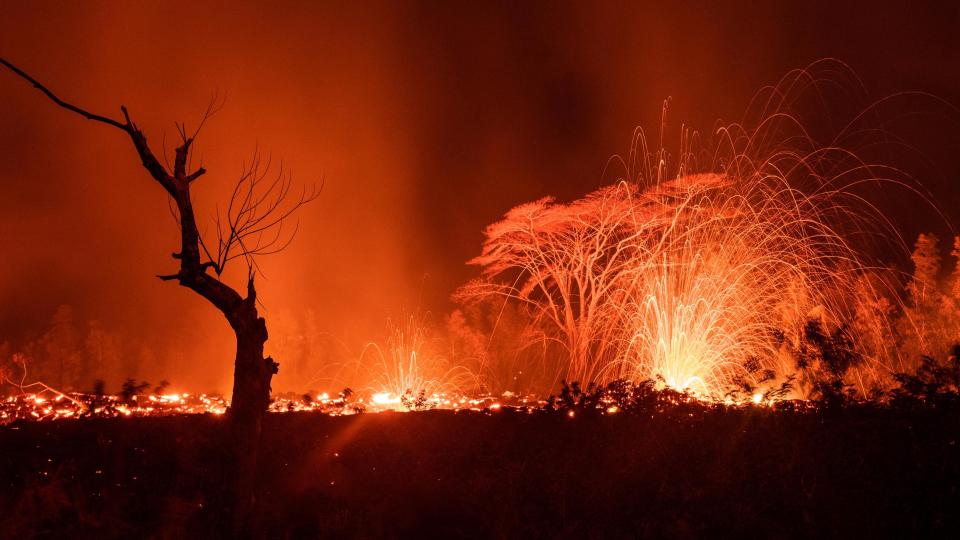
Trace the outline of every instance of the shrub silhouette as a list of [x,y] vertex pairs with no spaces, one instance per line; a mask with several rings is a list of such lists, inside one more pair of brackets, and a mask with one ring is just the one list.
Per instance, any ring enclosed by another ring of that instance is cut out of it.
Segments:
[[135,397],[141,394],[150,387],[150,382],[144,381],[137,383],[135,379],[131,378],[127,378],[122,385],[119,396],[124,403],[131,404],[135,401]]
[[907,408],[930,407],[937,408],[954,407],[960,404],[960,376],[958,376],[958,353],[960,353],[960,344],[953,345],[953,353],[948,360],[947,365],[941,365],[932,357],[923,355],[921,363],[914,374],[902,373],[895,374],[894,378],[899,385],[890,392],[891,404],[895,407]]
[[668,387],[656,389],[657,381],[650,379],[635,383],[626,379],[617,379],[605,385],[589,383],[585,390],[578,381],[568,383],[563,380],[559,395],[551,395],[541,410],[548,412],[564,412],[577,411],[581,413],[593,413],[598,414],[613,407],[617,412],[636,413],[662,412],[682,405],[703,408],[710,407],[707,403],[694,400],[688,393],[678,391]]
[[419,393],[415,393],[411,390],[406,390],[400,399],[402,405],[409,410],[414,411],[422,411],[432,408],[432,407],[427,398],[425,390],[420,390]]
[[846,331],[846,325],[842,325],[832,332],[826,332],[819,321],[811,320],[805,326],[802,340],[797,350],[796,361],[798,369],[811,378],[812,400],[818,403],[822,408],[832,409],[846,406],[854,400],[854,388],[845,382],[844,378],[848,370],[859,363],[861,359],[857,353]]

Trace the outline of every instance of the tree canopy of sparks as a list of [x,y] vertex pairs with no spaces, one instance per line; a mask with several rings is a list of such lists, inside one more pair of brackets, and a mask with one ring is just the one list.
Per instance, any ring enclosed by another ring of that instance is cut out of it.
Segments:
[[811,320],[848,337],[863,361],[853,369],[861,390],[894,367],[896,352],[870,349],[878,334],[891,332],[884,309],[869,310],[896,287],[882,279],[879,264],[868,257],[860,244],[869,238],[904,248],[895,229],[857,188],[865,184],[890,183],[911,189],[892,169],[868,164],[838,144],[817,145],[787,108],[798,93],[816,85],[810,68],[792,74],[759,97],[764,112],[753,127],[735,123],[717,130],[715,143],[697,149],[686,131],[675,166],[665,151],[648,152],[646,137],[639,130],[622,179],[565,205],[549,197],[515,207],[486,230],[482,253],[470,262],[482,268],[482,277],[462,287],[455,296],[465,302],[500,300],[522,306],[538,333],[558,358],[557,379],[602,383],[618,378],[659,380],[668,386],[706,397],[719,397],[742,379],[758,381],[784,377],[796,369],[791,354],[803,338],[804,328]]

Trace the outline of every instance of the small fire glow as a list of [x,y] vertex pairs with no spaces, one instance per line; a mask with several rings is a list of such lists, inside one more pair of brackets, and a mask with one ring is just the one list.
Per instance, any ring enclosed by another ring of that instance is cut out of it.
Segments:
[[399,405],[401,401],[401,397],[396,395],[389,392],[378,392],[380,393],[373,394],[371,400],[374,403],[378,405]]

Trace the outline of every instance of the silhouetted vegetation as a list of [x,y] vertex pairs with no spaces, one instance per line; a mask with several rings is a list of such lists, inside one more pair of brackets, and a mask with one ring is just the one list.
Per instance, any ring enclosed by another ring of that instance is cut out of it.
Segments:
[[409,411],[421,411],[430,409],[432,406],[428,399],[425,390],[421,390],[418,392],[414,392],[411,390],[407,390],[400,397],[401,404]]
[[143,393],[150,387],[150,383],[145,381],[138,382],[132,378],[128,378],[123,382],[119,395],[124,403],[132,403],[135,397]]
[[606,385],[588,384],[585,389],[580,382],[562,382],[559,394],[549,396],[541,411],[630,413],[635,412],[662,412],[680,407],[687,409],[712,409],[753,403],[768,404],[780,411],[812,410],[830,411],[845,407],[930,408],[958,408],[960,404],[960,344],[953,346],[953,352],[944,364],[925,355],[915,373],[899,373],[892,375],[898,385],[886,392],[876,390],[866,397],[860,397],[844,379],[848,369],[858,361],[841,328],[830,334],[824,333],[818,323],[812,322],[806,328],[806,340],[801,345],[797,369],[804,372],[813,391],[810,401],[787,400],[793,388],[795,374],[772,386],[762,386],[774,378],[764,373],[754,384],[746,376],[738,378],[738,385],[725,395],[723,401],[695,399],[693,395],[670,388],[661,380],[648,380],[635,383],[625,379],[618,379]]
[[588,384],[585,390],[577,381],[569,383],[563,381],[559,395],[551,395],[541,409],[548,412],[555,411],[595,413],[604,412],[658,412],[664,409],[695,401],[690,394],[679,392],[668,387],[657,389],[657,380],[648,380],[635,383],[625,379],[618,379],[605,385]]
[[827,332],[818,321],[809,321],[804,329],[804,337],[796,352],[796,363],[799,371],[809,373],[812,392],[811,399],[830,409],[841,407],[857,397],[852,385],[844,380],[849,369],[858,363],[860,359],[855,350],[844,327],[840,327],[831,332]]
[[949,407],[956,408],[960,402],[960,395],[958,391],[960,387],[960,364],[957,356],[960,351],[960,345],[954,345],[954,353],[950,358],[952,365],[945,366],[941,365],[934,359],[927,356],[923,357],[921,364],[914,374],[899,373],[893,376],[900,385],[891,392],[892,405],[909,408],[928,407],[940,408]]

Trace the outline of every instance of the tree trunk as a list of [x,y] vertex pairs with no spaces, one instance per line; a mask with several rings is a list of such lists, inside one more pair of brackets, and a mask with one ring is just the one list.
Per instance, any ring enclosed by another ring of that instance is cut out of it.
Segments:
[[[283,218],[312,198],[302,198],[296,206],[275,219],[268,219],[271,213],[277,210],[290,186],[281,186],[275,202],[253,197],[253,186],[263,177],[257,177],[255,169],[241,178],[238,187],[248,178],[250,192],[241,198],[239,212],[246,220],[241,224],[230,222],[229,234],[221,258],[214,259],[202,244],[193,210],[190,189],[191,184],[206,172],[203,166],[188,174],[189,160],[193,138],[187,136],[185,128],[178,125],[183,143],[175,149],[175,158],[172,169],[159,161],[148,145],[144,134],[131,119],[126,108],[121,106],[124,122],[92,113],[62,100],[31,76],[1,57],[0,64],[30,83],[60,107],[94,121],[117,128],[129,136],[146,170],[175,202],[181,237],[181,249],[172,256],[181,262],[176,274],[157,276],[164,281],[175,280],[200,295],[224,314],[234,331],[237,343],[233,393],[228,415],[234,452],[235,481],[231,507],[232,533],[234,537],[251,536],[252,531],[257,459],[262,420],[269,404],[271,378],[279,369],[271,357],[263,358],[263,348],[268,336],[264,319],[259,317],[256,307],[256,292],[250,259],[258,250],[247,251],[243,241],[246,234],[257,234],[281,224]],[[246,297],[218,279],[225,265],[231,258],[228,254],[232,242],[239,243],[247,260],[249,272]],[[257,207],[263,203],[266,207],[265,213],[257,213]],[[201,124],[213,113],[212,108],[207,111]],[[201,246],[208,259],[204,262],[201,256]],[[206,274],[212,267],[218,277]]]
[[232,515],[233,536],[240,538],[251,536],[255,501],[258,451],[261,437],[262,419],[269,403],[272,377],[278,370],[277,364],[269,357],[263,358],[263,348],[268,336],[264,319],[259,317],[254,303],[244,302],[230,320],[236,335],[237,345],[235,361],[234,383],[229,416],[231,424],[231,435],[234,440],[235,488]]

